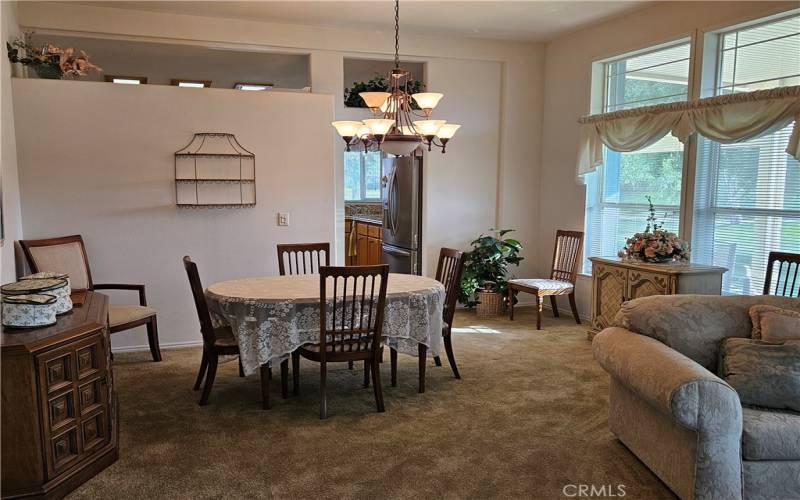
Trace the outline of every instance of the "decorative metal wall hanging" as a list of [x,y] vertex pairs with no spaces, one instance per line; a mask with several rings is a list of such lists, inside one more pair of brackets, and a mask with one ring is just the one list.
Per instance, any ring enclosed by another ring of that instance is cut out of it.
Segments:
[[176,202],[178,207],[193,208],[238,208],[255,206],[256,198],[255,155],[240,144],[233,134],[204,132],[194,134],[191,142],[174,154],[175,160]]

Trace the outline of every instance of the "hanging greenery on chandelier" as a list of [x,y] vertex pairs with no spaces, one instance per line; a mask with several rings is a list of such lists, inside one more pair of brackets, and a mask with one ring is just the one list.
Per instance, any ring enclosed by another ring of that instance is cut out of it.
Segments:
[[[358,96],[371,111],[374,118],[358,121],[336,121],[331,123],[345,142],[347,151],[354,145],[361,143],[366,151],[377,149],[396,156],[412,155],[422,143],[431,151],[434,145],[445,152],[447,144],[461,125],[449,123],[445,120],[431,119],[432,112],[444,96],[440,93],[420,92],[420,83],[413,79],[409,71],[400,67],[399,52],[399,0],[395,0],[395,43],[394,66],[385,79],[381,78],[381,83],[375,79],[369,81],[374,84],[382,83],[389,86],[384,90],[372,90],[359,92]],[[349,95],[351,100],[356,89],[354,88]],[[416,121],[414,117],[425,118]]]

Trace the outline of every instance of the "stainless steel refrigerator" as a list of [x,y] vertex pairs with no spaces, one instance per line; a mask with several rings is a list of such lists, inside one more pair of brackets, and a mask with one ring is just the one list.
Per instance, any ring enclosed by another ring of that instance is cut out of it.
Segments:
[[382,263],[390,265],[390,272],[421,275],[422,221],[422,157],[389,157],[382,160],[382,187],[381,191],[383,211]]

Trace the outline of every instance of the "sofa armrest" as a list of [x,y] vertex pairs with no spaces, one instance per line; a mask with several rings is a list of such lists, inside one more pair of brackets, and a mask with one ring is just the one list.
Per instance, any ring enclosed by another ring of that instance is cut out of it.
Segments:
[[740,437],[742,424],[741,407],[738,395],[732,387],[696,362],[656,340],[624,329],[615,327],[606,329],[595,337],[593,343],[593,352],[596,359],[609,374],[655,408],[687,428],[695,430],[713,429],[718,432],[730,431]]

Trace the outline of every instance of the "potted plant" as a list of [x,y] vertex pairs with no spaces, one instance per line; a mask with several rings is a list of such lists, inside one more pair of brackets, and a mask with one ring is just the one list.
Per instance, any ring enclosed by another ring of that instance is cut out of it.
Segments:
[[626,246],[617,253],[619,257],[626,259],[652,263],[661,263],[675,261],[688,261],[690,256],[690,246],[688,242],[679,238],[677,234],[663,229],[663,225],[659,223],[650,196],[646,196],[649,206],[649,215],[644,233],[636,233],[626,240]]
[[13,63],[18,63],[32,68],[40,78],[51,79],[76,78],[84,76],[91,71],[102,71],[102,69],[89,62],[87,54],[82,50],[78,55],[73,47],[65,49],[49,44],[40,47],[32,45],[23,39],[17,39],[7,45],[8,58]]
[[475,240],[471,242],[472,249],[466,255],[459,296],[459,302],[469,307],[477,306],[478,317],[497,316],[507,295],[507,278],[509,265],[518,265],[523,258],[519,256],[522,246],[518,240],[504,237],[514,230],[508,229],[490,229],[491,235],[481,235]]
[[[391,92],[389,83],[384,76],[377,74],[367,82],[354,82],[352,88],[346,88],[344,92],[344,103],[346,107],[361,108],[367,108],[366,104],[359,94],[362,92]],[[408,82],[408,90],[409,94],[418,93],[422,91],[423,85],[421,81],[417,80],[412,80]],[[418,105],[413,100],[411,103],[412,109],[419,109]]]

